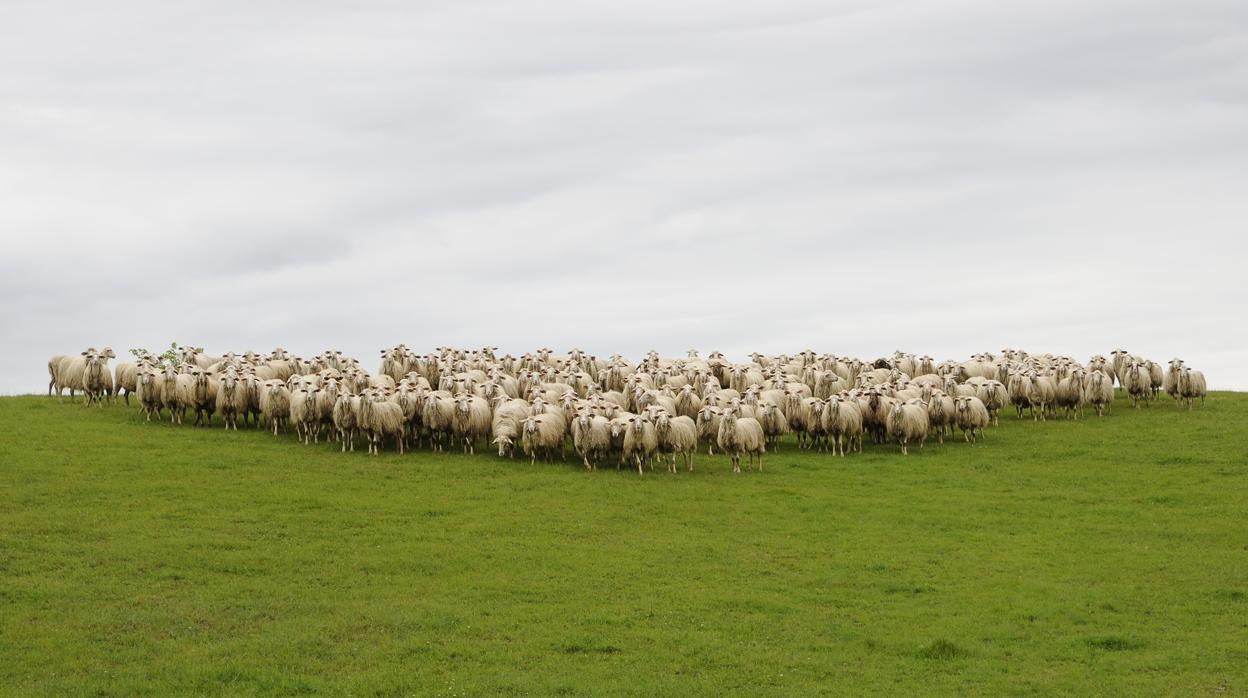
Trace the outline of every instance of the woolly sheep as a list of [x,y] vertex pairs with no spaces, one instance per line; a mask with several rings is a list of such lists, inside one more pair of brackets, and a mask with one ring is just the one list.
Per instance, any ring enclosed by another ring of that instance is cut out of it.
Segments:
[[637,467],[639,474],[644,474],[643,466],[649,463],[658,448],[658,442],[653,423],[643,415],[636,415],[627,419],[623,436],[622,449],[622,456],[625,461],[632,461]]
[[290,392],[281,380],[276,380],[263,381],[261,388],[260,397],[260,411],[270,423],[273,435],[277,435],[282,424],[288,422],[290,415]]
[[908,446],[910,442],[917,441],[922,449],[929,430],[929,422],[927,409],[920,404],[902,403],[894,403],[888,414],[887,429],[888,436],[900,445],[903,455],[908,455]]
[[302,387],[290,391],[290,408],[289,421],[295,430],[297,438],[305,444],[310,444],[316,427],[319,422],[319,412],[317,408],[317,391],[309,387]]
[[101,407],[105,399],[111,396],[113,389],[112,375],[108,368],[107,363],[111,351],[102,350],[98,352],[92,352],[85,354],[85,362],[82,375],[82,388],[87,399],[87,404],[95,404]]
[[1056,406],[1064,410],[1068,418],[1078,419],[1084,402],[1084,379],[1085,373],[1083,369],[1077,368],[1070,371],[1068,376],[1058,381],[1056,391]]
[[956,417],[954,400],[942,391],[932,391],[927,401],[930,428],[937,435],[938,443],[943,444],[943,437],[947,430],[951,434],[954,426]]
[[492,412],[488,401],[481,397],[470,395],[460,395],[455,400],[455,407],[452,420],[452,432],[462,443],[464,453],[475,454],[475,443],[477,439],[485,437],[490,434],[492,423]]
[[333,424],[342,445],[341,452],[347,452],[349,446],[351,453],[354,449],[354,434],[358,424],[358,417],[360,398],[345,391],[338,392],[333,408]]
[[824,428],[830,438],[833,455],[845,456],[845,446],[849,445],[851,450],[861,451],[861,435],[863,427],[862,411],[856,400],[844,399],[838,396],[832,396],[827,402],[822,415]]
[[451,435],[455,404],[454,399],[448,391],[437,390],[430,393],[425,397],[421,420],[429,433],[431,444],[434,451],[444,451],[447,442]]
[[1139,409],[1141,400],[1146,401],[1151,392],[1152,383],[1151,376],[1147,366],[1143,362],[1135,361],[1124,368],[1123,372],[1119,377],[1121,383],[1132,399],[1133,407]]
[[591,470],[596,468],[596,462],[607,456],[611,446],[611,432],[609,419],[585,410],[578,413],[571,426],[574,448],[581,457],[585,468]]
[[704,405],[694,420],[698,438],[707,442],[707,449],[708,455],[713,455],[713,449],[716,443],[722,416],[722,409],[714,406]]
[[1093,371],[1085,376],[1084,395],[1085,402],[1092,405],[1098,417],[1103,416],[1105,408],[1114,400],[1113,376],[1102,371]]
[[693,455],[697,448],[697,434],[695,422],[690,417],[682,415],[678,416],[663,413],[658,416],[655,425],[656,435],[660,453],[668,454],[670,458],[670,472],[677,473],[676,462],[677,453],[681,456],[688,470],[693,471]]
[[[247,402],[244,384],[235,372],[227,371],[219,380],[219,384],[216,403],[217,409],[221,416],[226,430],[233,428],[237,432],[237,419],[239,414],[245,414]],[[141,403],[144,398],[140,397]]]
[[1184,366],[1180,372],[1179,389],[1180,395],[1190,410],[1196,398],[1200,399],[1203,407],[1207,394],[1207,387],[1205,377],[1201,371],[1193,370],[1188,367]]
[[129,396],[137,391],[138,364],[134,362],[118,362],[114,368],[114,389],[115,393],[124,393],[123,397],[127,406],[129,405]]
[[717,436],[717,444],[722,451],[730,455],[734,473],[741,473],[740,463],[741,453],[747,453],[747,465],[752,465],[757,457],[757,470],[762,471],[765,451],[765,438],[761,424],[754,418],[738,418],[732,410],[726,410],[722,416]]
[[381,444],[385,437],[393,437],[400,455],[404,452],[405,423],[401,408],[397,404],[384,399],[382,392],[371,391],[360,396],[357,418],[359,429],[369,436],[369,452],[373,455],[379,454]]
[[989,423],[989,414],[985,404],[977,397],[966,396],[955,399],[955,417],[957,426],[963,431],[965,440],[974,445],[983,434],[983,430]]
[[550,414],[535,414],[525,419],[522,425],[520,444],[523,452],[530,457],[530,463],[535,465],[537,452],[540,448],[544,454],[544,459],[549,461],[553,449],[558,448],[562,459],[566,460],[565,441],[565,431],[566,427],[561,417]]

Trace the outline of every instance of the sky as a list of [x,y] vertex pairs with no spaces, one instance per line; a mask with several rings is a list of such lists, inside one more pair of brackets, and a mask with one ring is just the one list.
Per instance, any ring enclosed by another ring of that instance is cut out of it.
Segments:
[[401,342],[422,353],[436,346],[494,346],[517,355],[538,346],[631,356],[722,350],[732,358],[809,349],[868,359],[901,350],[952,360],[1007,347],[1086,358],[1121,347],[1163,363],[1177,356],[1205,373],[1211,388],[1247,390],[1248,198],[1248,2],[1191,0],[914,2],[864,1],[520,2],[39,2],[5,2],[0,30],[0,393],[44,392],[48,356],[107,345],[118,351],[193,343],[215,353],[283,347],[302,355],[340,349],[375,370],[380,349]]

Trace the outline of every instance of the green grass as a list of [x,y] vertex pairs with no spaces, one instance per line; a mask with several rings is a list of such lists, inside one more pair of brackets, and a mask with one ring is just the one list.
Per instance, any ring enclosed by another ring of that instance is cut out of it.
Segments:
[[11,695],[621,695],[1004,694],[1195,695],[1248,692],[1248,394],[1218,393],[1193,412],[1174,409],[1167,400],[1137,412],[1120,400],[1105,419],[1040,424],[1007,418],[978,446],[932,443],[904,458],[890,445],[842,460],[785,447],[768,457],[766,472],[732,475],[726,458],[699,456],[695,473],[649,475],[455,455],[339,454],[334,446],[299,446],[292,437],[143,423],[134,408],[89,409],[40,397],[0,398],[0,693]]

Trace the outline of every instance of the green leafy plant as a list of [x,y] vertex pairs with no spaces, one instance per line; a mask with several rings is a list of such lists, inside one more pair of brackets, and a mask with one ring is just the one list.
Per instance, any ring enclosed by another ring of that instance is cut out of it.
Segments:
[[[158,355],[151,351],[143,348],[132,348],[128,351],[138,359],[148,358],[163,366],[172,366],[176,368],[180,366],[181,362],[180,353],[182,348],[179,347],[176,342],[171,342],[168,348]],[[203,347],[191,347],[195,352],[203,352]]]

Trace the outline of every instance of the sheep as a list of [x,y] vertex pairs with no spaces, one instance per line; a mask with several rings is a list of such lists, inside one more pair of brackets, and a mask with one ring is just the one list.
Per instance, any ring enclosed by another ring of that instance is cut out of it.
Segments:
[[[237,374],[232,370],[227,372],[220,378],[216,403],[217,408],[221,415],[226,430],[233,428],[237,432],[237,418],[240,413],[245,413],[247,404],[245,389]],[[143,398],[140,394],[140,402],[143,402]]]
[[887,437],[887,426],[892,408],[898,401],[891,397],[883,394],[878,388],[874,388],[866,393],[865,404],[861,401],[864,429],[871,432],[875,443],[883,443]]
[[190,370],[193,381],[189,397],[189,406],[194,410],[196,417],[194,425],[199,426],[206,419],[206,426],[211,426],[211,418],[216,408],[216,402],[218,387],[218,382],[211,372],[206,369],[195,367]]
[[1007,391],[1010,403],[1014,405],[1017,411],[1017,417],[1021,419],[1025,409],[1030,408],[1032,412],[1033,420],[1036,419],[1035,410],[1032,400],[1034,392],[1030,375],[1021,371],[1015,371],[1010,374],[1007,386]]
[[917,404],[896,402],[890,409],[887,422],[887,432],[890,438],[896,440],[900,446],[903,455],[908,455],[908,443],[918,440],[921,450],[923,446],[930,428],[927,409],[921,403]]
[[240,377],[245,401],[244,416],[245,423],[252,424],[258,428],[262,413],[260,412],[260,397],[263,389],[262,380],[253,372],[246,372]]
[[334,422],[334,408],[342,391],[336,378],[329,377],[324,382],[321,388],[317,390],[315,411],[316,415],[314,426],[314,437],[319,443],[319,434],[322,430],[326,430],[328,442],[330,433],[337,434]]
[[530,457],[530,465],[535,464],[537,450],[542,449],[546,461],[550,460],[551,450],[558,447],[562,459],[566,460],[565,441],[565,424],[560,416],[551,414],[534,414],[524,420],[522,427],[520,444],[523,452]]
[[319,419],[319,412],[317,408],[317,390],[306,387],[301,387],[290,391],[290,410],[289,419],[295,430],[297,438],[306,445],[312,443],[312,434]]
[[1045,422],[1046,414],[1052,408],[1055,414],[1056,392],[1056,382],[1052,376],[1041,375],[1031,377],[1031,390],[1030,399],[1033,410],[1033,420],[1036,416],[1035,406],[1040,406],[1039,419]]
[[178,373],[174,366],[170,365],[164,367],[160,377],[160,385],[163,405],[170,410],[171,422],[180,424],[190,401],[183,401],[184,391],[179,389],[179,383],[186,383],[185,387],[189,388],[190,376]]
[[1183,367],[1183,361],[1178,358],[1174,358],[1169,363],[1169,367],[1164,376],[1163,381],[1163,390],[1174,399],[1176,406],[1180,406],[1180,390],[1179,383],[1180,373]]
[[955,421],[955,407],[954,400],[941,391],[931,391],[930,397],[927,402],[930,427],[936,433],[939,444],[943,444],[943,437],[947,429],[951,434]]
[[674,417],[666,413],[660,413],[657,418],[655,425],[659,451],[670,456],[670,472],[676,473],[676,455],[680,454],[688,470],[693,472],[693,454],[697,447],[697,434],[695,422],[690,417],[682,415]]
[[1092,405],[1098,417],[1102,417],[1105,409],[1114,400],[1113,376],[1103,371],[1093,371],[1085,376],[1084,393],[1084,401]]
[[1193,370],[1185,366],[1181,370],[1179,381],[1179,391],[1182,398],[1187,404],[1189,410],[1193,407],[1194,399],[1199,398],[1203,407],[1207,393],[1207,387],[1204,375],[1201,371]]
[[762,426],[767,444],[774,451],[778,451],[778,444],[781,437],[790,431],[789,421],[779,404],[769,400],[758,402],[758,412],[755,416]]
[[600,415],[594,414],[587,410],[581,410],[574,419],[572,425],[572,433],[574,449],[582,458],[583,464],[587,470],[596,469],[596,461],[606,457],[611,445],[610,423],[608,419]]
[[347,452],[349,446],[352,453],[354,449],[354,434],[358,424],[358,417],[360,398],[345,391],[338,392],[333,408],[333,423],[342,445],[341,452]]
[[451,434],[455,403],[454,399],[448,391],[438,390],[430,393],[426,396],[421,418],[422,422],[429,431],[431,447],[435,451],[443,451],[447,441]]
[[160,411],[164,405],[161,383],[161,373],[151,366],[146,366],[138,369],[136,381],[136,394],[147,421],[150,422],[153,414],[160,420]]
[[58,369],[62,362],[71,358],[66,355],[59,354],[51,356],[47,363],[47,367],[49,375],[48,397],[51,397],[54,389],[57,389],[59,397],[60,392],[59,387],[61,385],[58,378]]
[[747,417],[738,418],[732,409],[724,411],[721,419],[717,436],[717,444],[723,452],[728,453],[731,457],[734,473],[741,473],[740,458],[743,452],[747,454],[747,465],[752,465],[757,456],[757,470],[762,472],[764,455],[766,451],[764,433],[761,425],[756,419]]
[[989,423],[989,414],[985,404],[977,397],[966,396],[955,399],[955,419],[957,426],[964,432],[964,439],[973,445],[977,442],[978,438],[982,438],[983,430]]
[[111,350],[98,352],[90,352],[84,354],[86,358],[82,375],[82,388],[87,399],[86,405],[95,404],[101,407],[105,399],[112,395],[113,389],[112,375],[108,369],[107,363]]
[[675,399],[675,414],[689,417],[695,419],[702,406],[702,399],[694,390],[692,384],[685,384],[678,392]]
[[707,441],[708,447],[708,456],[713,456],[713,450],[717,437],[722,416],[722,409],[714,406],[704,405],[697,415],[695,422],[698,439]]
[[1158,396],[1164,381],[1163,370],[1161,366],[1152,360],[1146,360],[1145,363],[1149,372],[1150,377],[1151,399],[1156,400]]
[[291,395],[289,391],[281,380],[276,380],[263,381],[260,394],[260,411],[270,422],[273,435],[277,435],[281,425],[289,420]]
[[124,391],[123,397],[127,406],[129,405],[129,396],[137,391],[138,364],[134,362],[119,362],[114,368],[114,390],[116,394]]
[[1058,381],[1055,395],[1056,406],[1065,410],[1066,417],[1078,419],[1083,406],[1085,393],[1084,386],[1084,379],[1085,373],[1082,368],[1071,369],[1070,374]]
[[633,415],[626,420],[622,446],[622,457],[626,462],[631,460],[637,467],[639,474],[644,474],[643,466],[649,464],[658,447],[658,441],[654,426],[650,419],[642,415]]
[[974,386],[975,390],[974,395],[983,402],[992,420],[994,426],[999,426],[999,413],[1009,402],[1008,392],[1005,385],[996,379],[987,379]]
[[55,384],[58,400],[63,399],[63,390],[69,389],[71,402],[74,398],[75,391],[83,390],[83,376],[86,366],[88,355],[94,355],[97,351],[93,348],[89,348],[78,355],[63,355],[52,358],[58,361],[53,371],[50,360],[49,370]]
[[395,403],[384,398],[384,391],[373,390],[360,396],[357,416],[359,428],[369,436],[369,454],[379,455],[381,442],[388,436],[393,436],[399,453],[404,453],[405,422],[401,408]]
[[452,432],[462,443],[464,453],[475,454],[475,443],[478,438],[488,436],[491,430],[492,422],[492,413],[489,402],[481,397],[473,395],[461,395],[455,399],[455,406],[452,418]]
[[1119,376],[1121,384],[1125,387],[1132,400],[1134,409],[1139,409],[1141,400],[1147,401],[1151,391],[1151,375],[1146,365],[1142,362],[1134,361],[1124,368],[1124,373]]
[[499,401],[494,410],[491,429],[494,444],[498,446],[498,456],[503,457],[513,457],[515,443],[519,440],[521,425],[531,414],[531,409],[528,403],[519,399],[505,399]]
[[830,436],[833,455],[845,456],[845,445],[849,445],[851,450],[861,451],[861,437],[863,426],[862,412],[857,401],[833,395],[827,402],[822,415],[824,431]]

